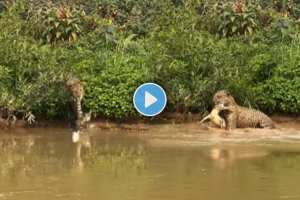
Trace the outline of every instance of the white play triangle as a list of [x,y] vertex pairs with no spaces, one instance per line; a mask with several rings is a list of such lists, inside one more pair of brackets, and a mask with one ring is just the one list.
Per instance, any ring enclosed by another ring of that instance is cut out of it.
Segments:
[[145,104],[144,102],[145,108],[147,108],[152,105],[156,102],[157,102],[157,98],[152,95],[148,92],[146,90],[145,95],[145,102],[144,100]]

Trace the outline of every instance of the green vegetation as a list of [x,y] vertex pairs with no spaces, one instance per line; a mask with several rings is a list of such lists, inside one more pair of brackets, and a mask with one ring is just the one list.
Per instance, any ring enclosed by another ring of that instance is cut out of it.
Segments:
[[41,116],[50,118],[64,117],[68,111],[68,96],[64,84],[67,77],[76,76],[85,81],[86,93],[84,100],[84,109],[91,111],[97,116],[121,119],[138,116],[133,107],[132,100],[133,91],[142,83],[149,81],[160,83],[166,90],[168,95],[168,112],[204,112],[211,107],[211,99],[214,92],[220,89],[229,89],[241,104],[258,108],[270,113],[298,113],[300,109],[300,33],[299,25],[300,13],[300,4],[291,0],[245,1],[168,0],[164,1],[130,0],[74,0],[67,3],[62,0],[55,3],[47,3],[43,1],[23,2],[1,1],[0,37],[0,109],[20,117]]

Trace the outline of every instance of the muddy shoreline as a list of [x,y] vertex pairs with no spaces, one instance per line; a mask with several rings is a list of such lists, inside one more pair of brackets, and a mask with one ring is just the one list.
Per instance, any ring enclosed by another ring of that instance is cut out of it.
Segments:
[[[158,117],[152,118],[133,119],[125,120],[113,120],[101,118],[95,119],[85,125],[87,129],[114,129],[137,130],[149,130],[153,125],[174,124],[184,124],[192,126],[197,127],[202,130],[217,130],[224,131],[216,127],[210,122],[202,124],[199,123],[203,116],[199,114],[187,115],[180,114],[176,113],[166,113]],[[30,125],[23,120],[18,120],[12,125],[7,124],[0,120],[0,127],[2,130],[18,128],[51,128],[55,127],[60,128],[70,128],[70,123],[66,120],[40,120],[35,123]],[[300,131],[300,116],[274,115],[270,116],[276,124],[276,128],[285,128],[298,130]],[[242,130],[247,130],[246,128]]]

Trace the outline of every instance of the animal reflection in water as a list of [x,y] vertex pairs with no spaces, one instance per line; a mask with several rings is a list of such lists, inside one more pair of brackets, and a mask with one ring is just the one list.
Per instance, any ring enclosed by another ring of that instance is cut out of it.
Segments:
[[82,159],[82,153],[84,149],[90,149],[91,147],[90,137],[88,133],[86,133],[83,131],[84,132],[76,133],[72,133],[73,135],[76,134],[75,139],[77,140],[74,140],[74,135],[73,138],[73,142],[75,146],[75,149],[73,163],[74,168],[79,171],[82,171],[84,167],[84,163]]
[[242,160],[247,160],[258,159],[266,156],[269,155],[269,152],[265,150],[261,149],[241,148],[218,147],[217,147],[215,147],[211,149],[209,153],[209,157],[214,161],[217,167],[221,169],[225,169],[234,165],[237,161]]

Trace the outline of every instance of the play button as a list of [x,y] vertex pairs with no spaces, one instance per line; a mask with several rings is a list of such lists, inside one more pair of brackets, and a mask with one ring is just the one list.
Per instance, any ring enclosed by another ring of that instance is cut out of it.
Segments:
[[154,83],[146,83],[144,84],[143,84],[137,88],[134,94],[133,99],[134,106],[139,113],[145,116],[149,116],[149,117],[158,115],[159,114],[164,110],[167,101],[166,94],[162,87]]
[[145,104],[145,108],[147,108],[156,102],[157,102],[157,98],[156,98],[148,92],[146,90],[145,95],[145,101],[144,99]]

